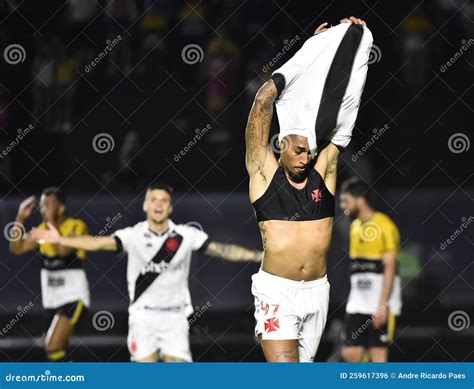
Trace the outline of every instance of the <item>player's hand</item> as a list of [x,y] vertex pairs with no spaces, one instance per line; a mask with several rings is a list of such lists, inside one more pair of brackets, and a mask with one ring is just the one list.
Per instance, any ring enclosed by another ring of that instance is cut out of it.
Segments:
[[372,317],[373,321],[373,326],[376,328],[381,328],[387,322],[388,316],[388,308],[387,304],[380,305],[376,312]]
[[61,236],[58,230],[49,222],[46,224],[48,225],[48,229],[47,230],[35,228],[33,228],[31,232],[31,236],[39,243],[45,243],[58,244],[60,240],[60,236]]
[[315,31],[313,35],[313,36],[323,32],[327,30],[327,27],[328,23],[326,22],[324,23],[322,23]]
[[36,203],[36,199],[35,196],[31,196],[29,197],[20,203],[19,210],[18,209],[17,219],[22,222],[29,218],[32,213],[33,210]]
[[365,21],[359,18],[356,18],[352,16],[349,18],[345,18],[340,21],[340,23],[351,23],[351,22],[358,25],[365,26],[367,25]]

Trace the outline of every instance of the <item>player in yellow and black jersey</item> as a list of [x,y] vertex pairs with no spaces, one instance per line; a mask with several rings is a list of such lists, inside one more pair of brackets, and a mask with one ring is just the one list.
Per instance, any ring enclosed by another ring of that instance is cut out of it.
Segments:
[[[23,224],[31,216],[36,201],[33,195],[20,204],[16,220],[17,226],[16,230],[22,235],[10,242],[10,251],[17,256],[37,249],[42,259],[41,279],[42,301],[45,312],[47,331],[45,345],[49,361],[67,361],[67,348],[69,339],[79,319],[84,316],[84,310],[89,307],[90,301],[88,282],[83,265],[86,254],[85,250],[78,250],[54,244],[37,243],[29,234],[25,234]],[[68,217],[66,213],[65,197],[60,188],[51,187],[44,190],[40,199],[40,211],[44,221],[37,228],[46,229],[49,223],[55,226],[63,236],[79,236],[88,234],[87,225],[81,220]]]
[[400,281],[397,270],[397,257],[399,252],[400,240],[399,230],[392,220],[386,215],[377,211],[372,207],[370,199],[370,187],[361,180],[353,178],[343,183],[341,188],[340,205],[346,215],[354,219],[350,229],[350,274],[351,286],[346,308],[345,330],[346,334],[346,343],[342,353],[345,360],[357,362],[361,361],[366,350],[372,362],[386,362],[388,358],[388,346],[393,339],[395,328],[396,317],[400,315],[402,306]]

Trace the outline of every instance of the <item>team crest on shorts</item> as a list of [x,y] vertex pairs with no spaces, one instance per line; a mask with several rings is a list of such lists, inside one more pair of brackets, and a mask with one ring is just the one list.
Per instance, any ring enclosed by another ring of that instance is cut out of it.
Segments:
[[278,318],[274,317],[266,320],[264,324],[264,328],[266,333],[277,331],[279,328],[279,322]]

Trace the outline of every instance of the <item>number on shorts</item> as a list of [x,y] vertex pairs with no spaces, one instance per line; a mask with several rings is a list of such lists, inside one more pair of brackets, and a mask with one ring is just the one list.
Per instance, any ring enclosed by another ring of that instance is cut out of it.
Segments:
[[273,307],[273,314],[274,316],[277,312],[279,308],[279,304],[270,304],[264,303],[262,300],[261,304],[261,308],[264,312],[264,315],[266,315],[269,313],[270,307]]

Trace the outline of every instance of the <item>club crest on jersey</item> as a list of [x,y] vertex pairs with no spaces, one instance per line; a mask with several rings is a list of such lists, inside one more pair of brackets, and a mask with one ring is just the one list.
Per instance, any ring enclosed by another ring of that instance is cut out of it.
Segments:
[[172,252],[176,252],[180,245],[180,243],[178,239],[172,237],[168,239],[167,239],[165,243],[165,247],[168,251]]
[[322,191],[320,189],[316,189],[312,191],[311,196],[313,202],[320,202],[322,199]]
[[274,332],[278,330],[279,328],[280,327],[278,318],[274,317],[272,318],[270,318],[265,321],[264,326],[265,332],[269,333],[270,332]]

